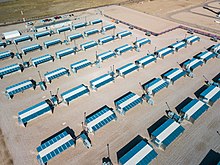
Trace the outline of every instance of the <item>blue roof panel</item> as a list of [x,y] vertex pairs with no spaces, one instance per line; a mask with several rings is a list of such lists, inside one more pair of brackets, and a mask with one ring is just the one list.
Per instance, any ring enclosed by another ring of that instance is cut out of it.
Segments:
[[[143,140],[142,140],[130,150],[124,155],[119,159],[119,163],[123,165],[125,164],[140,151],[149,144]],[[155,157],[156,159],[157,154],[153,149],[152,151],[145,155],[144,158],[143,157],[140,161],[136,162],[135,163],[135,164],[140,165],[146,165],[150,163]]]

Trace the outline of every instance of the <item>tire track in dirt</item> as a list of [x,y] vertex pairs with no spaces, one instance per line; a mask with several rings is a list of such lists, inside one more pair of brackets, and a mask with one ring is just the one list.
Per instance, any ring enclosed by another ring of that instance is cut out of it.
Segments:
[[4,134],[3,136],[2,132],[0,128],[0,161],[2,165],[13,165],[13,161],[10,154],[8,150],[4,139]]

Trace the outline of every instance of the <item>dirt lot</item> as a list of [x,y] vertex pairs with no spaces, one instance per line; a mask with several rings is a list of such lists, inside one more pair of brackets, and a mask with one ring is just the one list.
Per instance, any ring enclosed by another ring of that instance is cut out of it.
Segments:
[[204,2],[206,2],[206,0],[152,0],[154,1],[149,0],[146,0],[136,3],[127,4],[124,6],[141,12],[142,12],[153,15],[155,15],[160,17],[167,14],[167,13],[174,12],[174,11],[183,9],[187,7],[194,6],[200,4]]
[[[0,87],[2,95],[0,95],[0,125],[4,135],[5,141],[13,159],[14,164],[21,165],[38,164],[36,157],[36,147],[40,145],[41,141],[54,134],[63,128],[67,125],[74,130],[77,136],[81,131],[81,123],[83,119],[83,112],[91,113],[104,105],[107,105],[114,108],[113,101],[127,92],[132,91],[141,96],[142,92],[138,83],[143,83],[155,77],[159,77],[163,73],[173,67],[179,67],[177,62],[181,63],[215,43],[208,38],[200,35],[201,41],[181,50],[173,55],[169,55],[163,60],[159,59],[156,63],[142,69],[138,72],[134,72],[124,78],[118,77],[115,83],[111,83],[101,88],[96,92],[92,91],[90,96],[84,96],[71,103],[70,106],[61,105],[56,108],[54,114],[43,116],[29,123],[26,128],[19,126],[17,120],[17,113],[49,97],[49,91],[55,92],[58,87],[63,92],[82,83],[88,85],[90,80],[108,72],[111,65],[113,65],[117,68],[146,55],[148,51],[152,52],[156,49],[162,48],[179,40],[185,38],[186,32],[179,29],[157,37],[151,36],[152,44],[144,46],[140,52],[128,52],[123,55],[116,58],[112,58],[102,63],[100,69],[94,66],[81,70],[76,74],[73,74],[69,77],[62,77],[48,84],[48,90],[44,92],[38,88],[35,90],[28,90],[23,93],[16,95],[13,100],[8,100],[3,93],[6,87],[24,80],[32,78],[39,82],[38,69],[42,74],[60,67],[64,67],[69,68],[71,63],[84,59],[95,60],[95,54],[114,49],[126,43],[131,44],[135,41],[136,37],[141,38],[146,37],[143,32],[133,30],[133,35],[124,39],[115,41],[92,49],[85,52],[80,52],[73,56],[68,56],[54,62],[41,65],[37,69],[33,67],[25,70],[23,73],[18,73],[5,77],[1,82]],[[91,149],[87,149],[78,140],[76,148],[71,148],[67,151],[53,159],[48,164],[56,165],[61,163],[65,165],[75,164],[77,165],[100,164],[103,157],[107,155],[105,146],[108,142],[110,145],[111,158],[114,164],[117,164],[116,152],[119,150],[138,134],[148,139],[147,128],[164,115],[167,108],[165,102],[169,103],[171,109],[175,111],[175,107],[187,97],[195,98],[194,92],[204,85],[203,73],[209,80],[219,73],[220,67],[220,63],[219,59],[211,59],[207,64],[195,70],[195,76],[193,79],[188,77],[183,78],[154,97],[155,105],[151,106],[145,103],[134,108],[123,117],[116,112],[118,120],[107,125],[100,130],[94,135],[90,135],[93,145]],[[158,154],[157,162],[153,161],[152,164],[178,164],[182,165],[189,164],[194,165],[200,163],[210,149],[220,152],[220,145],[219,136],[216,132],[220,126],[219,100],[214,106],[209,109],[194,125],[184,122],[183,125],[186,130],[183,135],[172,144],[169,147],[166,151],[162,151],[153,146]],[[124,7],[111,6],[100,8],[105,13],[124,20],[142,27],[148,28],[155,31],[160,31],[177,25],[178,24],[156,17],[147,15]],[[58,51],[69,47],[73,47],[73,42],[68,45],[57,45],[48,49],[32,52],[23,57],[26,62],[31,58],[49,53],[53,55]],[[56,34],[51,37],[47,37],[29,42],[24,42],[18,45],[19,52],[22,47],[35,43],[41,44],[45,41],[57,38],[64,39],[64,34]],[[104,35],[102,34],[98,34],[77,41],[77,45],[92,40],[96,41]],[[10,30],[21,29],[25,27],[19,24],[7,27],[0,27],[0,33]],[[10,163],[12,162],[5,148],[5,142],[0,148],[4,150],[3,162]],[[20,60],[15,58],[1,62],[1,67],[16,63],[20,63]],[[99,15],[93,15],[87,19],[100,18],[104,20],[104,25],[111,23],[111,20]],[[100,29],[102,25],[96,25],[93,27],[90,26],[76,30],[81,33],[92,28],[96,28]],[[119,24],[115,33],[125,30],[129,30],[127,26]],[[12,45],[0,50],[11,50],[15,53],[15,47]],[[113,31],[109,31],[105,35],[112,35]],[[68,32],[66,35],[75,33],[76,31]],[[95,13],[95,10],[90,10],[89,13]],[[78,20],[73,23],[81,22],[83,20]],[[28,34],[33,35],[30,31]],[[64,127],[63,123],[67,123]]]
[[13,161],[7,148],[5,142],[4,137],[0,128],[0,158],[1,164],[6,165],[12,165],[13,163]]
[[215,13],[209,11],[202,8],[204,6],[206,6],[215,11],[218,12],[220,11],[220,5],[218,1],[206,0],[189,0],[191,1],[185,0],[180,1],[172,0],[167,1],[165,0],[155,0],[153,1],[143,1],[138,3],[126,4],[125,6],[129,8],[134,9],[141,12],[160,17],[177,23],[182,24],[212,32],[219,34],[220,34],[220,32],[219,23],[215,23],[220,19],[217,18]]
[[[219,18],[217,18],[215,13],[208,11],[201,7],[203,6],[198,6],[200,7],[193,7],[189,9],[169,14],[169,17],[171,20],[178,21],[181,23],[186,24],[190,26],[199,27],[197,28],[203,29],[214,32],[215,33],[220,34],[220,24],[215,21],[219,21]],[[214,4],[214,2],[212,3],[208,3],[208,5],[216,4],[216,6],[215,7],[219,9],[217,10],[215,9],[213,10],[220,11],[220,4],[216,2]],[[196,22],[194,21],[197,20]],[[213,9],[212,7],[211,9]]]

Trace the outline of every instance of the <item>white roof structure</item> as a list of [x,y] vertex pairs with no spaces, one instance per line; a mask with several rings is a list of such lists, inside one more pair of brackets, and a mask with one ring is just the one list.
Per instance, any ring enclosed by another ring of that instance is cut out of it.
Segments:
[[17,37],[21,35],[21,33],[17,30],[13,30],[15,31],[11,31],[3,33],[2,33],[5,39],[9,39]]

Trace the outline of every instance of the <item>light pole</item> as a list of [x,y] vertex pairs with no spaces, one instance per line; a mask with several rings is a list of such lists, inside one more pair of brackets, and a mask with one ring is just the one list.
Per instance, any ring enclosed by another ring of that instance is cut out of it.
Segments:
[[64,43],[67,44],[68,44],[68,41],[66,36],[66,32],[64,30]]
[[109,148],[109,144],[107,144],[107,151],[108,157],[110,160],[110,153]]
[[171,110],[167,102],[165,102],[168,108],[168,110],[170,110],[171,112]]
[[86,112],[84,112],[84,122],[86,122]]
[[87,23],[87,19],[85,15],[85,23]]
[[15,54],[18,59],[22,59],[22,57],[21,57],[16,44],[14,43],[13,43],[15,47],[16,51],[16,54]]

